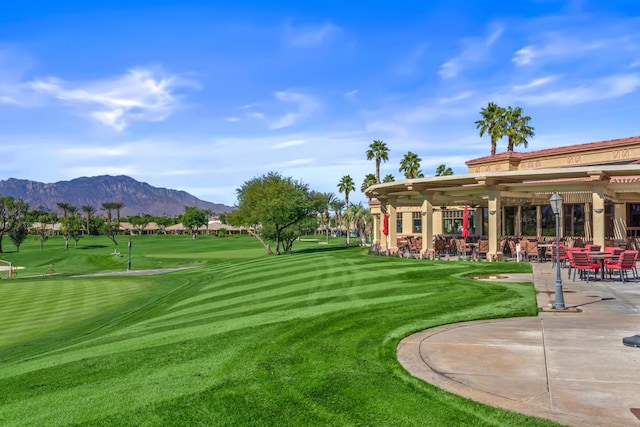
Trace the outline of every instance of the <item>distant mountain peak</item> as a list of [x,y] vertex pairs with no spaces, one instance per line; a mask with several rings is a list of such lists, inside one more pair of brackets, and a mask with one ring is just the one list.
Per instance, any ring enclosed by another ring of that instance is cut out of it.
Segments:
[[102,175],[93,177],[81,177],[66,181],[48,183],[12,178],[5,180],[0,180],[0,195],[23,199],[28,202],[31,208],[54,212],[58,212],[57,202],[66,202],[78,207],[90,205],[100,211],[103,203],[114,201],[122,202],[124,205],[121,211],[122,216],[142,214],[177,216],[183,212],[185,206],[194,206],[204,209],[209,209],[216,213],[230,212],[233,207],[218,203],[214,203],[202,200],[184,191],[153,187],[147,183],[138,181],[126,175],[113,176],[109,175]]

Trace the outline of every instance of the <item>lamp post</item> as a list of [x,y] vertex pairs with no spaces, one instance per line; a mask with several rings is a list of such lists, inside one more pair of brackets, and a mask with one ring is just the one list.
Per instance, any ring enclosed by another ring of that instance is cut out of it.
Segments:
[[549,200],[553,212],[555,216],[556,234],[556,271],[555,294],[554,309],[565,309],[562,285],[560,259],[559,222],[559,215],[562,209],[563,198],[555,191]]

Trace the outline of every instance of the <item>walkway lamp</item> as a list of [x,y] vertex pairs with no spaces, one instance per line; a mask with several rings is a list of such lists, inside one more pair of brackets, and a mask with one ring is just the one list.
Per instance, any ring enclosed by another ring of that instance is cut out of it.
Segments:
[[128,254],[127,267],[127,271],[131,271],[131,249],[132,245],[131,242],[131,238],[129,238],[128,245]]
[[560,255],[559,216],[562,209],[563,198],[555,191],[549,200],[554,216],[555,214],[556,236],[556,271],[555,294],[554,309],[565,309],[565,306],[563,294],[561,274]]

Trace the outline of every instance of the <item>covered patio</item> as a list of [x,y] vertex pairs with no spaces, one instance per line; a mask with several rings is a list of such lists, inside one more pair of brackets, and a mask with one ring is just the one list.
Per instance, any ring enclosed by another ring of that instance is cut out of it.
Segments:
[[[548,200],[555,191],[563,197],[563,208],[559,215],[560,238],[577,238],[603,247],[625,243],[640,230],[640,137],[576,145],[527,153],[510,152],[468,161],[469,174],[413,179],[375,185],[367,189],[366,193],[372,200],[370,205],[374,218],[374,242],[388,253],[396,253],[406,239],[420,240],[420,256],[432,258],[436,252],[436,237],[442,235],[461,235],[462,212],[466,206],[471,217],[470,240],[487,239],[486,258],[492,260],[503,259],[503,249],[500,243],[506,237],[555,238],[555,219]],[[387,235],[383,234],[384,214],[388,217]]]

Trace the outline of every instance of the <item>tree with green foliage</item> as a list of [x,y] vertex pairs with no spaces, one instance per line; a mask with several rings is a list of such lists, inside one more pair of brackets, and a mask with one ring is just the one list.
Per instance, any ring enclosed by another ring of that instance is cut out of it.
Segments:
[[75,244],[77,248],[77,243],[82,235],[83,221],[78,212],[78,210],[75,206],[69,205],[65,212],[67,213],[61,220],[61,233],[65,241],[65,250],[68,250],[69,241],[74,238]]
[[0,253],[3,253],[2,244],[2,240],[5,234],[10,233],[14,227],[23,222],[29,208],[28,203],[21,199],[15,199],[10,196],[2,196],[0,199]]
[[395,181],[395,177],[391,174],[387,174],[383,179],[382,183],[390,183]]
[[15,246],[18,253],[21,245],[27,237],[29,233],[28,224],[24,221],[20,221],[9,231],[8,236],[11,241]]
[[449,176],[454,174],[452,169],[444,164],[440,164],[437,168],[436,171],[435,176]]
[[207,212],[203,209],[193,206],[185,206],[185,210],[181,216],[181,222],[185,228],[189,228],[193,239],[196,239],[196,235],[198,234],[198,229],[208,223],[208,219]]
[[405,154],[405,155],[401,161],[399,171],[404,173],[405,177],[408,179],[418,178],[423,177],[420,167],[422,159],[416,154],[410,151]]
[[159,232],[163,234],[166,234],[166,227],[175,224],[175,221],[171,218],[166,215],[161,216],[163,217],[156,217],[155,221],[159,228]]
[[364,179],[361,185],[361,192],[365,193],[366,189],[375,184],[379,183],[376,179],[375,175],[371,174],[367,174]]
[[284,177],[275,171],[245,182],[241,187],[236,190],[238,208],[226,216],[232,225],[249,227],[253,236],[257,238],[263,245],[269,254],[272,251],[266,241],[271,240],[275,241],[276,254],[280,254],[280,248],[284,232],[289,228],[308,218],[313,218],[324,209],[322,197],[309,189],[307,185],[288,177]]
[[369,210],[360,203],[356,204],[352,204],[347,210],[346,215],[350,223],[352,223],[357,231],[361,241],[361,245],[366,244],[369,240],[371,235],[373,218]]
[[331,192],[322,193],[323,201],[322,199],[323,210],[321,214],[321,222],[324,228],[326,236],[326,242],[329,243],[330,225],[330,211],[331,205],[336,199],[335,194]]
[[85,213],[86,227],[85,227],[87,235],[91,234],[91,220],[94,215],[96,211],[95,207],[91,205],[83,205],[82,207],[81,205],[81,210]]
[[[338,185],[339,192],[345,194],[345,205],[348,210],[349,204],[349,193],[355,190],[355,185],[353,179],[348,175],[344,175]],[[351,223],[347,222],[346,229],[346,241],[347,245],[349,244],[350,234],[350,224]]]
[[45,250],[44,249],[44,244],[52,233],[54,225],[58,220],[58,216],[54,213],[50,213],[42,212],[37,218],[35,230],[37,235],[41,251]]
[[389,150],[386,144],[381,140],[374,140],[372,144],[370,144],[369,148],[366,152],[367,160],[375,159],[376,164],[375,179],[376,183],[380,183],[380,166],[382,161],[387,162],[388,158]]
[[529,125],[531,117],[527,116],[523,116],[522,107],[517,107],[513,108],[509,106],[504,115],[504,124],[503,133],[508,137],[508,142],[507,151],[512,152],[515,146],[523,145],[524,149],[528,147],[528,138],[535,136],[534,128]]
[[342,223],[342,214],[345,207],[345,201],[340,199],[336,199],[330,202],[330,205],[331,209],[334,213],[334,224],[337,228],[338,227],[343,224]]
[[490,136],[491,140],[491,155],[496,155],[497,141],[504,135],[505,117],[506,110],[493,102],[489,102],[487,107],[481,108],[480,112],[482,119],[475,122],[477,130],[479,128],[480,137],[482,137],[486,134]]
[[129,221],[133,227],[133,231],[137,232],[138,235],[142,235],[145,228],[153,219],[152,215],[146,214],[142,214],[144,215],[140,215],[130,216]]
[[[121,202],[115,202],[106,202],[102,203],[102,207],[107,211],[107,219],[102,228],[103,233],[113,241],[115,245],[119,245],[116,240],[116,236],[119,232],[120,224],[120,209],[125,205]],[[117,216],[115,220],[113,218],[113,210],[117,210]]]

